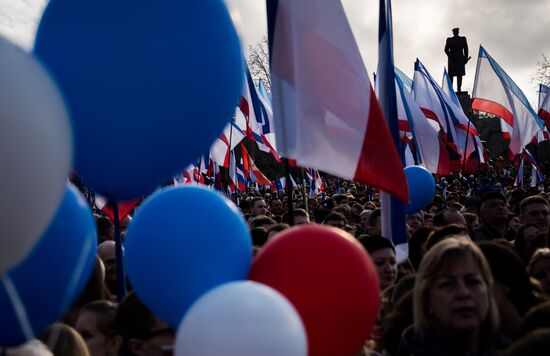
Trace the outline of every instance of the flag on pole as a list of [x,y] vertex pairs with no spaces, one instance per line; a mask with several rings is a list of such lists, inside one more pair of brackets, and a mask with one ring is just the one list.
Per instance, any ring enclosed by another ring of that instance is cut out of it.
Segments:
[[242,159],[241,157],[241,162],[236,168],[237,188],[239,190],[243,192],[246,192],[247,188],[247,179],[244,173],[242,166]]
[[541,84],[539,85],[538,108],[538,113],[539,117],[543,120],[547,129],[550,129],[550,87]]
[[459,151],[456,131],[450,116],[445,108],[444,101],[442,97],[442,92],[437,88],[439,87],[424,65],[417,59],[415,63],[415,70],[413,78],[414,98],[420,107],[426,118],[430,120],[430,123],[439,129],[446,145],[459,156]]
[[521,153],[522,149],[537,137],[538,132],[545,129],[544,123],[538,116],[533,109],[522,91],[516,84],[482,46],[480,47],[474,84],[473,94],[472,109],[489,113],[500,118],[502,133],[505,138],[510,138],[509,150],[514,155]]
[[246,170],[248,170],[251,179],[255,182],[262,186],[270,185],[271,182],[257,166],[252,158],[249,154],[245,147],[241,143],[241,153],[243,160],[243,166],[246,174]]
[[[412,80],[395,67],[398,114],[400,129],[409,130],[416,149],[416,162],[424,167],[433,174],[442,175],[447,175],[450,173],[449,168],[449,155],[438,135],[439,128],[434,127],[427,119],[417,103],[414,100],[411,91]],[[408,148],[407,153],[412,152]]]
[[227,168],[229,167],[229,161],[230,153],[246,136],[246,119],[240,109],[236,107],[235,115],[233,119],[224,129],[221,135],[215,140],[210,149],[210,158],[220,166]]
[[521,157],[516,178],[514,183],[514,187],[515,186],[519,188],[523,188],[524,172],[524,161],[523,157]]
[[465,114],[458,98],[454,90],[453,90],[451,81],[446,69],[444,69],[442,87],[443,92],[450,101],[446,100],[445,104],[448,107],[456,129],[458,143],[462,153],[462,158],[463,162],[467,161],[474,152],[479,164],[486,163],[483,154],[483,148],[479,134],[475,126]]
[[240,99],[239,108],[246,118],[247,126],[246,132],[247,136],[257,144],[259,149],[264,152],[271,153],[275,159],[279,162],[280,158],[275,149],[273,144],[269,141],[267,135],[275,144],[275,137],[273,133],[273,121],[271,107],[266,106],[267,102],[259,95],[254,85],[254,83],[247,65],[246,64],[244,74],[243,87]]
[[295,159],[299,165],[313,167],[334,175],[378,187],[397,196],[404,201],[408,201],[408,192],[402,164],[371,86],[368,75],[340,1],[308,0],[268,0],[268,18],[274,121],[279,153],[285,157]]
[[235,155],[234,151],[230,151],[230,155],[228,173],[228,192],[231,193],[235,193],[236,189],[237,180],[236,173],[236,168]]
[[[389,142],[400,154],[398,165],[401,172],[403,172],[404,151],[400,144],[399,133],[399,125],[396,92],[396,83],[395,68],[393,58],[393,36],[392,23],[391,0],[380,0],[379,5],[379,52],[377,76],[377,80],[376,84],[380,105],[387,122],[391,136],[391,141]],[[392,240],[395,245],[407,246],[408,238],[406,226],[406,219],[405,208],[403,202],[392,196],[381,186],[382,191],[381,198],[381,204],[382,212],[381,216],[382,228],[382,235]]]

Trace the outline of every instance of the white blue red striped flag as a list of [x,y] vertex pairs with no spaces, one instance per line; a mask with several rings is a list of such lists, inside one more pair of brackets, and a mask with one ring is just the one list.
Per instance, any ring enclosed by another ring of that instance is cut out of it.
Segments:
[[268,0],[268,21],[274,118],[278,149],[282,156],[296,160],[299,165],[312,167],[340,177],[351,179],[383,189],[397,196],[404,201],[408,201],[408,191],[401,161],[371,86],[367,72],[340,1],[312,0]]

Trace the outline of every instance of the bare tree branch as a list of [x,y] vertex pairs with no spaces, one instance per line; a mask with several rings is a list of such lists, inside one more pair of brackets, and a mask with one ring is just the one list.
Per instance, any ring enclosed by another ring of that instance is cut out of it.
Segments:
[[550,59],[544,54],[542,54],[542,60],[537,63],[537,68],[535,72],[531,78],[531,82],[535,84],[542,84],[550,87]]
[[260,79],[266,87],[267,91],[271,94],[271,82],[269,65],[268,44],[267,38],[265,36],[257,43],[249,46],[248,51],[248,63],[251,75],[256,85],[258,85]]

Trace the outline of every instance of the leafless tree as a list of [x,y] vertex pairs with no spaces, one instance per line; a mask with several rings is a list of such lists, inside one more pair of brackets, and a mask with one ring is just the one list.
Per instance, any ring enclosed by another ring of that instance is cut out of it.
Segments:
[[546,55],[542,54],[542,60],[537,63],[537,68],[534,74],[531,78],[532,83],[537,85],[542,84],[550,87],[550,59]]
[[268,92],[271,93],[271,82],[269,64],[268,42],[266,37],[264,36],[260,41],[254,44],[249,46],[248,51],[248,63],[251,75],[257,86],[260,80],[264,83]]

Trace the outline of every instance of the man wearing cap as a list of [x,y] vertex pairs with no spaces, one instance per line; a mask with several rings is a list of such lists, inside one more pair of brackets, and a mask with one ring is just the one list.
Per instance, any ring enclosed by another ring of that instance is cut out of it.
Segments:
[[453,28],[453,37],[447,38],[445,48],[444,50],[448,57],[448,74],[451,80],[451,85],[453,82],[453,77],[457,76],[457,92],[461,92],[462,78],[465,74],[465,65],[470,58],[468,55],[468,47],[466,38],[463,36],[459,36],[459,28]]
[[502,238],[508,238],[508,216],[509,212],[506,199],[500,191],[491,191],[481,196],[479,211],[479,215],[481,223],[480,226],[474,229],[474,241],[479,241],[492,240]]

